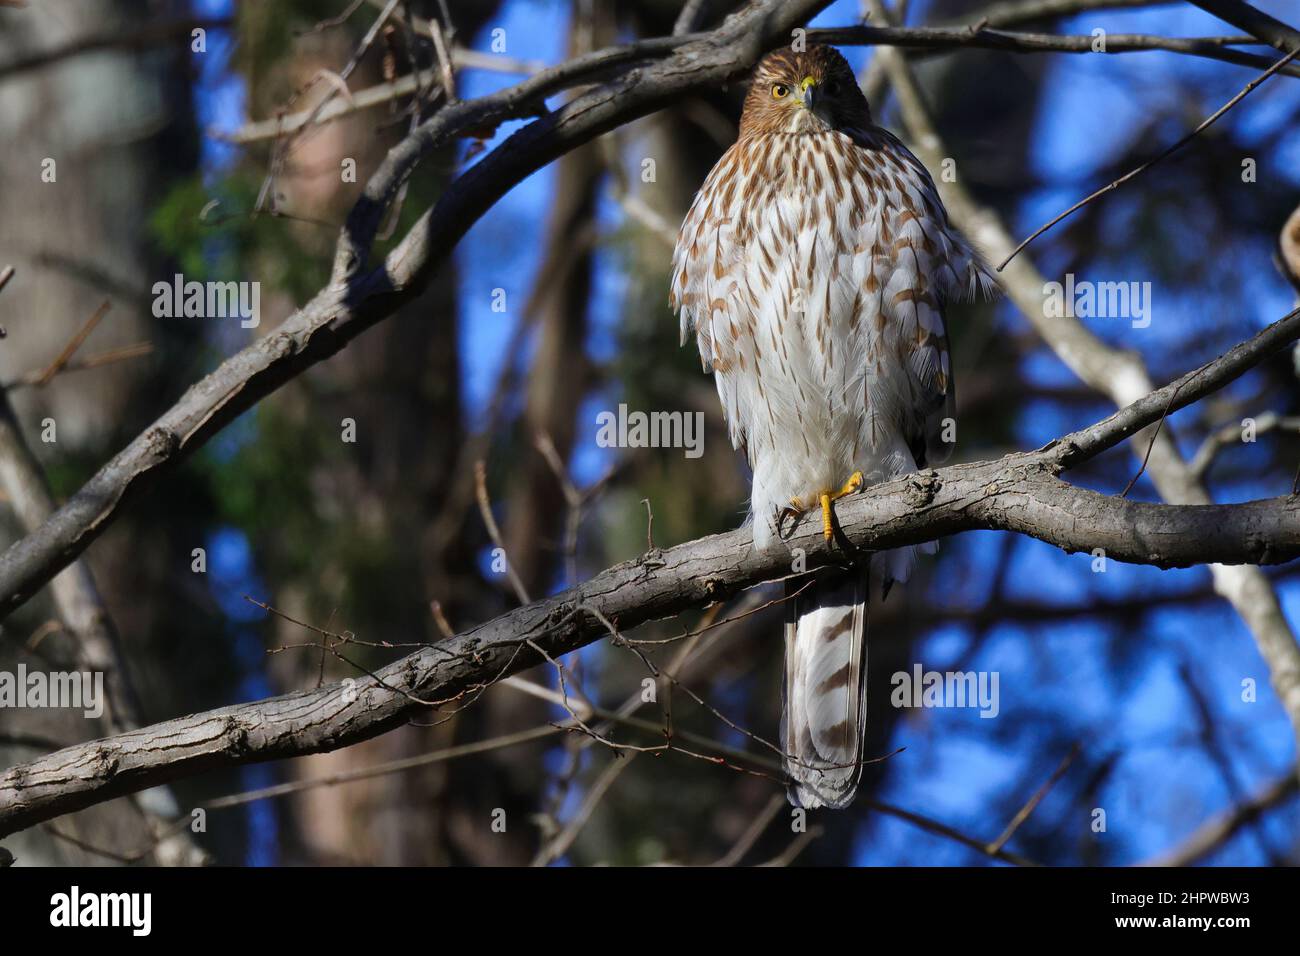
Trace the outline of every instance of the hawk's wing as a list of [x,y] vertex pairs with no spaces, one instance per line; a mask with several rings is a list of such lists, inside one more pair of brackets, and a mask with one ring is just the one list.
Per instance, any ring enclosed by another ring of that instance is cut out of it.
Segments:
[[753,357],[748,355],[737,323],[751,323],[754,304],[747,282],[740,210],[745,192],[740,143],[731,146],[710,173],[697,194],[679,232],[673,256],[669,306],[680,313],[681,344],[694,330],[704,370],[713,372],[733,446],[740,449],[746,445],[744,393],[738,378],[754,367]]
[[945,420],[955,417],[955,381],[951,362],[945,310],[946,303],[993,291],[997,283],[978,253],[952,228],[929,172],[901,141],[883,128],[868,129],[847,131],[862,152],[861,164],[869,167],[885,192],[882,235],[894,268],[889,285],[888,313],[895,326],[899,363],[906,372],[910,394],[904,425],[906,439],[917,466],[940,464],[949,457],[953,442],[944,442]]

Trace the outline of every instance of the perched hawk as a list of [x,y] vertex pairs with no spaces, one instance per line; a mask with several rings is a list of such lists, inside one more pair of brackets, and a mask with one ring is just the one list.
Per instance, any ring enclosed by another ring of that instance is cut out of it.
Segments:
[[[926,168],[892,134],[876,126],[849,64],[835,48],[774,51],[758,64],[743,108],[739,137],[709,174],[681,227],[673,257],[671,304],[681,317],[682,342],[693,328],[705,369],[713,371],[734,446],[745,449],[752,472],[751,515],[756,548],[776,547],[783,513],[820,507],[826,537],[831,538],[831,501],[846,494],[944,460],[951,448],[943,441],[944,419],[953,415],[954,389],[943,310],[945,302],[992,290],[995,281],[971,246],[952,228]],[[786,648],[782,737],[791,803],[806,807],[847,807],[858,785],[866,711],[865,683],[868,580],[881,600],[892,582],[908,579],[914,548],[875,554],[867,566],[820,576],[788,586]]]

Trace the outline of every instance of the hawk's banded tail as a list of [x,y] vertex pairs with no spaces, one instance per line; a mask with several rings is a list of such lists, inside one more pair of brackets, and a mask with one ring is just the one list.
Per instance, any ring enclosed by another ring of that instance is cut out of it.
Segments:
[[840,810],[852,802],[861,774],[861,756],[866,720],[867,613],[868,581],[864,568],[787,584],[786,646],[781,743],[785,753],[784,768],[791,780],[787,793],[791,804],[806,808],[827,807]]

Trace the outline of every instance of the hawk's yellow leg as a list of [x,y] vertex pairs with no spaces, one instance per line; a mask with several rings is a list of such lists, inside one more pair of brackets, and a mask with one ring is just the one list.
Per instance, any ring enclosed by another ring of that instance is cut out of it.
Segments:
[[[840,489],[834,492],[827,491],[819,493],[818,497],[822,513],[823,534],[826,541],[830,541],[833,535],[832,512],[832,502],[857,491],[862,487],[864,477],[861,471],[855,471]],[[797,513],[801,513],[805,511],[800,498],[793,498],[790,503]]]

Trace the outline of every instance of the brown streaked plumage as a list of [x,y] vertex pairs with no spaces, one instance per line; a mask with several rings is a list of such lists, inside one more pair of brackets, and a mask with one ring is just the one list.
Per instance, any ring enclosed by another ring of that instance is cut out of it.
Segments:
[[[710,172],[682,225],[673,258],[671,304],[680,312],[683,341],[693,329],[704,367],[713,372],[734,445],[745,450],[753,472],[751,503],[755,547],[779,548],[778,517],[793,499],[824,506],[858,471],[870,485],[943,460],[949,450],[942,423],[954,413],[954,389],[943,310],[946,302],[993,288],[991,275],[967,242],[952,229],[928,172],[895,136],[877,126],[847,62],[833,47],[813,46],[804,51],[778,49],[758,63],[745,100],[738,139]],[[867,568],[821,576],[787,603],[785,705],[782,733],[792,803],[807,807],[848,805],[858,784],[865,719]],[[869,567],[877,599],[910,572],[914,548],[873,555]]]

